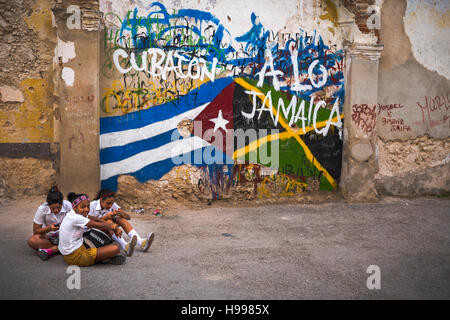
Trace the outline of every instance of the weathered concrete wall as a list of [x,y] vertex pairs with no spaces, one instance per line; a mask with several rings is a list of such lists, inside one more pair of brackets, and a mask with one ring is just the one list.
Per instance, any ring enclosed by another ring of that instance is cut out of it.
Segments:
[[418,195],[433,195],[445,193],[450,187],[450,138],[442,139],[432,139],[427,134],[420,137],[403,141],[399,140],[385,142],[381,139],[378,140],[379,159],[383,159],[379,163],[379,169],[376,181],[375,181],[377,188],[381,194],[392,194],[405,196]]
[[339,186],[342,193],[346,199],[355,201],[376,200],[377,193],[374,183],[374,177],[376,170],[376,142],[375,121],[366,115],[365,106],[377,103],[378,95],[378,77],[379,61],[383,46],[380,42],[379,35],[380,24],[379,17],[380,1],[368,0],[359,0],[355,1],[344,1],[339,13],[339,22],[343,30],[346,55],[346,91],[344,107],[344,137],[342,167],[342,178]]
[[45,195],[48,191],[50,186],[54,185],[58,177],[57,176],[52,161],[32,158],[23,158],[19,159],[1,158],[0,163],[1,170],[0,175],[0,201],[3,199],[14,198],[16,199],[23,195]]
[[368,131],[355,123],[358,118],[359,111],[357,107],[365,103],[371,105],[376,103],[377,99],[378,62],[382,48],[374,44],[368,45],[354,44],[347,49],[347,89],[344,108],[344,113],[350,115],[344,119],[344,138],[343,167],[341,183],[340,187],[344,196],[349,199],[356,200],[375,200],[377,195],[373,179],[376,169],[375,161],[376,135],[372,130]]
[[58,170],[59,157],[59,146],[54,134],[55,128],[52,65],[53,54],[55,45],[55,30],[52,26],[52,8],[54,1],[48,0],[39,1],[23,0],[19,1],[0,1],[0,139],[0,197],[10,195],[16,196],[42,194],[56,182]]
[[378,137],[378,172],[376,178],[377,188],[384,194],[399,194],[404,195],[441,193],[450,190],[449,172],[447,164],[450,152],[448,141],[450,136],[450,88],[448,55],[450,24],[448,18],[450,14],[450,4],[446,1],[419,1],[413,0],[397,1],[385,0],[382,9],[382,28],[380,34],[384,49],[380,62],[378,97],[378,103],[370,113],[372,118],[376,120],[376,130]]
[[98,84],[99,78],[99,24],[98,1],[83,1],[75,0],[58,3],[54,9],[55,22],[57,27],[57,45],[54,59],[56,94],[59,98],[60,129],[59,133],[61,158],[60,169],[60,187],[65,194],[71,191],[86,193],[92,197],[96,195],[99,188],[99,102],[98,98],[99,92]]
[[[16,197],[25,194],[45,194],[51,185],[57,184],[65,194],[69,191],[86,192],[93,196],[99,188],[98,116],[98,66],[99,30],[98,2],[81,0],[67,1],[58,0],[30,1],[0,1],[1,8],[0,25],[0,67],[2,71],[0,75],[0,161],[1,165],[0,180],[0,194],[5,196],[10,193]],[[78,13],[68,9],[73,4],[82,10]]]

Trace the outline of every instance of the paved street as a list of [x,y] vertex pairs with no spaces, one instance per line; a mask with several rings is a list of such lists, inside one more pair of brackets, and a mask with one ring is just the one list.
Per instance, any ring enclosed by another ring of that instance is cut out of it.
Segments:
[[[68,290],[66,283],[68,278],[67,266],[60,255],[42,262],[35,252],[26,245],[26,238],[31,235],[32,221],[36,209],[43,201],[39,198],[30,198],[0,206],[1,225],[0,299],[269,299],[450,299],[450,200],[426,198],[408,199],[385,198],[377,203],[363,204],[350,204],[342,201],[319,204],[301,204],[269,205],[247,208],[220,207],[220,203],[214,203],[210,208],[198,211],[190,210],[172,212],[159,217],[143,215],[133,215],[132,222],[141,235],[153,230],[156,235],[155,241],[148,253],[137,252],[122,266],[98,265],[81,269],[81,289]],[[366,285],[369,265],[379,266],[381,273],[380,289],[369,290]]]

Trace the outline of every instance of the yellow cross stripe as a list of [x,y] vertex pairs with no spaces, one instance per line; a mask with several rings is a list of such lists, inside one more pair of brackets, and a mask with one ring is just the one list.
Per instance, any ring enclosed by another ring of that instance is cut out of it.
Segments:
[[254,150],[258,148],[263,144],[274,140],[281,139],[285,139],[286,133],[288,132],[284,132],[280,134],[276,134],[268,135],[257,140],[253,141],[246,146],[237,150],[233,152],[233,157],[235,160]]
[[[314,161],[314,157],[309,149],[302,139],[292,129],[284,120],[281,116],[279,120],[281,126],[286,129],[288,137],[294,137],[303,149],[308,160],[313,163],[313,164],[319,171],[323,172],[324,176],[327,180],[336,190],[337,184],[331,175],[327,171],[318,161]],[[248,90],[253,90],[254,92],[262,94],[258,96],[263,102],[266,96],[258,89],[245,81],[241,78],[236,78],[234,81],[243,87]],[[274,107],[268,104],[268,99],[266,99],[266,105],[269,109],[271,106],[275,117],[278,114]]]
[[[280,140],[284,140],[293,137],[291,133],[287,131],[277,134],[269,135],[254,141],[250,143],[246,146],[242,148],[237,150],[233,153],[233,157],[235,160],[254,150],[258,148],[265,143],[279,139]],[[303,129],[296,132],[295,135],[303,135],[310,131],[314,130],[314,126],[312,125],[303,130]],[[318,129],[326,126],[326,122],[329,120],[325,120],[320,122],[316,124],[316,128]],[[337,121],[338,117],[337,116],[332,119],[333,123]],[[343,115],[340,115],[341,120],[343,117]]]

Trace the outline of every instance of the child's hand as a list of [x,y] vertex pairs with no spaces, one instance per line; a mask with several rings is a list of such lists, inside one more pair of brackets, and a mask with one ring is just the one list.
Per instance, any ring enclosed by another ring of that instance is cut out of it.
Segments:
[[129,214],[124,211],[120,208],[117,210],[117,214],[120,215],[118,216],[127,220],[130,220],[131,218]]
[[123,232],[122,231],[117,224],[116,224],[113,231],[114,231],[114,232],[117,237],[121,237]]
[[50,226],[50,231],[55,231],[59,230],[59,226],[55,226],[57,225],[54,223]]
[[110,220],[114,218],[115,215],[116,217],[117,213],[116,211],[111,211],[107,213],[104,217],[105,219]]

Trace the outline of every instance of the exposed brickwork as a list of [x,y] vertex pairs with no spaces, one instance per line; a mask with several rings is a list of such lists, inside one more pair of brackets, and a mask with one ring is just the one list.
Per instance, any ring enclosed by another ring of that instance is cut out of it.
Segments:
[[348,10],[355,15],[355,21],[358,27],[361,32],[366,34],[370,33],[374,33],[379,41],[379,30],[375,29],[371,31],[367,26],[367,21],[372,14],[370,11],[368,11],[369,6],[377,4],[375,0],[343,0],[343,3],[347,10]]

